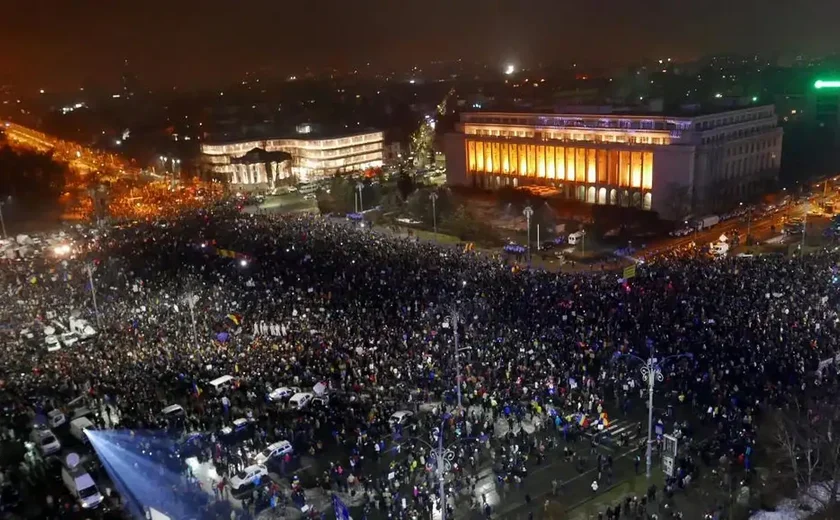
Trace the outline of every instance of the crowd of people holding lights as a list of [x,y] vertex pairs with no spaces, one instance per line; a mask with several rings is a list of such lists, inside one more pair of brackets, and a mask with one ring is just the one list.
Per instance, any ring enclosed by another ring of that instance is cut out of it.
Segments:
[[[838,253],[823,251],[802,258],[766,257],[709,261],[697,257],[665,260],[639,268],[636,278],[621,281],[615,273],[562,274],[513,268],[502,259],[382,233],[319,216],[245,215],[233,205],[221,204],[170,218],[75,234],[71,248],[22,259],[2,259],[4,355],[0,364],[0,393],[6,414],[3,438],[24,439],[31,424],[50,409],[63,409],[81,394],[95,412],[99,428],[139,431],[172,429],[160,409],[178,403],[186,412],[182,430],[206,433],[184,451],[213,464],[218,477],[201,514],[228,518],[231,476],[251,463],[250,456],[275,441],[289,440],[295,451],[280,462],[290,486],[270,483],[251,492],[229,518],[251,518],[264,509],[305,508],[313,484],[345,497],[361,518],[422,518],[438,508],[439,475],[431,455],[440,440],[453,447],[446,478],[447,519],[462,511],[493,518],[503,510],[508,492],[521,492],[533,512],[541,507],[528,494],[528,471],[552,452],[584,471],[594,469],[593,493],[608,486],[613,464],[580,443],[581,432],[637,409],[643,411],[647,400],[639,368],[628,356],[692,354],[663,368],[664,381],[657,386],[657,418],[695,450],[681,459],[679,475],[669,488],[681,487],[694,476],[694,460],[717,461],[722,455],[748,469],[754,448],[756,418],[766,406],[778,405],[816,383],[812,375],[820,362],[837,352]],[[38,340],[19,337],[20,329],[42,330],[53,317],[82,316],[99,329],[96,338],[51,352]],[[309,389],[321,383],[331,401],[293,412],[268,397],[272,390],[284,386]],[[649,497],[629,497],[608,511],[613,518],[649,518],[656,493]],[[470,493],[481,465],[492,465],[501,503]],[[250,418],[254,427],[242,444],[221,444],[217,433],[238,417]],[[702,444],[691,442],[694,425],[675,419],[682,411],[699,419],[710,433]],[[320,462],[314,484],[297,472],[296,460],[308,454]],[[206,382],[230,374],[236,383],[228,391],[215,394]],[[416,420],[397,425],[389,419],[399,410],[413,411]],[[561,495],[564,482],[554,482],[552,496]],[[455,327],[462,350],[455,359]],[[31,421],[7,421],[18,413]]]

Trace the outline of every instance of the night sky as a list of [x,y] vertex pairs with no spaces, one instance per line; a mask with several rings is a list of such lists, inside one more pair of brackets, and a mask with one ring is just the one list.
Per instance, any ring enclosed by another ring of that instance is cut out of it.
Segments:
[[88,84],[116,84],[125,58],[144,84],[154,87],[178,85],[181,89],[224,84],[239,80],[245,71],[268,67],[280,74],[302,73],[303,67],[352,69],[370,63],[375,69],[396,68],[403,70],[430,60],[480,60],[496,64],[576,61],[607,66],[622,65],[643,57],[690,58],[712,52],[792,51],[821,52],[838,50],[837,21],[840,17],[840,0],[597,0],[570,2],[562,0],[178,0],[95,0],[42,0],[31,2],[4,0],[5,9],[0,21],[0,83],[11,83],[23,89],[66,89]]

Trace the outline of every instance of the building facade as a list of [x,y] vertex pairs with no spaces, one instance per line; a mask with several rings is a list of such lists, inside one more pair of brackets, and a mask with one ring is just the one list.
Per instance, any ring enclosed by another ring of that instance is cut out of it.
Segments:
[[[278,183],[294,184],[318,181],[336,174],[383,166],[383,132],[375,131],[340,136],[318,137],[303,134],[299,137],[240,141],[221,143],[204,143],[201,147],[201,152],[213,171],[226,176],[234,186],[256,188],[266,188]],[[285,156],[277,153],[287,154],[288,160],[284,161]]]
[[456,131],[445,136],[447,183],[493,189],[504,186],[547,185],[557,187],[563,197],[593,204],[617,205],[656,211],[664,218],[680,218],[692,211],[712,210],[715,206],[757,193],[776,180],[781,157],[782,131],[778,126],[774,106],[770,105],[692,117],[643,116],[592,114],[463,113]]

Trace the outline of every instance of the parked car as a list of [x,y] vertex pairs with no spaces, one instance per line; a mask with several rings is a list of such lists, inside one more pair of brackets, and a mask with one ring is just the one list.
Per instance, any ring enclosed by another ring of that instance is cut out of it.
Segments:
[[45,456],[61,451],[61,444],[50,429],[40,426],[36,426],[32,431],[30,435],[30,439],[36,446],[42,455]]
[[271,402],[283,401],[287,400],[296,394],[301,392],[301,389],[297,387],[285,387],[280,387],[273,390],[269,393],[268,398]]
[[313,394],[308,392],[300,392],[293,395],[288,404],[289,408],[294,409],[300,410],[306,408],[310,403],[313,398]]
[[414,413],[410,411],[405,410],[399,411],[393,413],[389,419],[389,423],[390,423],[392,427],[401,426],[408,424],[412,420]]
[[273,443],[252,458],[256,465],[263,465],[271,459],[282,456],[288,453],[292,453],[294,451],[290,442],[284,440]]
[[236,474],[230,481],[230,485],[233,490],[238,490],[247,485],[257,484],[264,478],[268,476],[267,468],[263,465],[259,464],[255,464],[245,468]]

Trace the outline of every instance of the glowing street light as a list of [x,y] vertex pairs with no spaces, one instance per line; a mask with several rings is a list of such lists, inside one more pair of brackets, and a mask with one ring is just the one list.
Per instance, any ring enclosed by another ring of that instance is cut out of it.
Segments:
[[814,83],[814,87],[817,89],[829,88],[833,89],[840,88],[840,80],[818,80]]
[[662,373],[662,369],[666,362],[673,361],[683,358],[693,360],[693,355],[689,353],[670,355],[660,359],[655,357],[654,348],[652,342],[648,340],[648,346],[650,350],[650,354],[647,361],[631,353],[626,353],[616,352],[613,358],[627,357],[639,361],[642,365],[640,369],[641,374],[648,388],[648,428],[646,458],[646,476],[649,481],[652,475],[652,454],[653,432],[653,420],[654,388],[657,381],[662,382],[664,378]]
[[531,256],[530,227],[531,219],[534,213],[533,209],[529,206],[526,206],[523,211],[523,215],[525,216],[526,220],[528,242],[527,247],[528,259],[529,265],[531,261]]
[[505,69],[504,71],[505,75],[513,75],[516,71],[515,66],[512,64],[508,64]]

